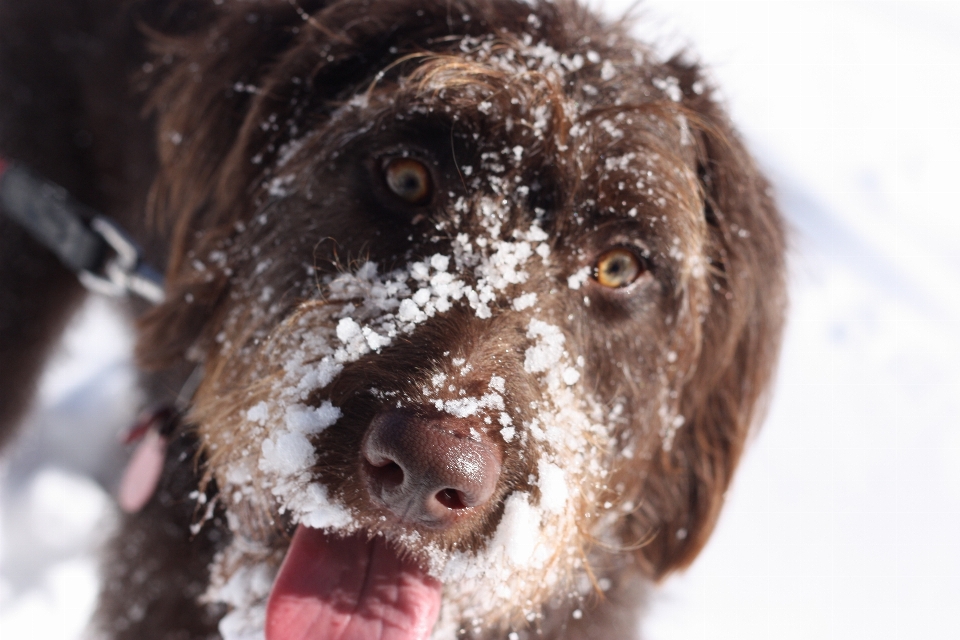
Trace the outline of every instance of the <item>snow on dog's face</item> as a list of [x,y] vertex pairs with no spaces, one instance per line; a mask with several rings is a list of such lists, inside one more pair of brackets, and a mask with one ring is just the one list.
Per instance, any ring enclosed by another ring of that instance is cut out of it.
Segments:
[[[338,3],[312,16],[273,7],[263,21],[284,24],[285,41],[269,73],[231,85],[246,114],[212,189],[180,234],[181,254],[173,286],[192,308],[156,312],[154,327],[176,316],[178,326],[198,325],[191,348],[206,370],[192,413],[234,540],[218,558],[208,599],[233,605],[220,630],[228,639],[266,628],[268,639],[298,638],[346,625],[355,636],[411,638],[497,633],[580,624],[583,603],[597,593],[626,588],[633,575],[653,577],[687,561],[704,542],[766,376],[779,325],[780,261],[748,245],[782,243],[773,215],[754,175],[738,186],[707,159],[706,126],[687,102],[713,108],[693,70],[652,64],[647,53],[623,37],[569,39],[567,30],[599,28],[588,20],[566,25],[553,9],[508,3],[464,8],[460,36],[434,33],[393,2],[374,26]],[[175,163],[197,152],[168,148],[171,193],[203,175]],[[378,29],[393,34],[361,63],[357,57]],[[738,188],[761,200],[719,211]],[[168,96],[185,92],[174,73],[164,89]],[[221,32],[242,27],[228,12]],[[731,268],[743,272],[739,285],[724,277]],[[749,271],[767,260],[770,274]],[[447,17],[447,4],[427,9]]]

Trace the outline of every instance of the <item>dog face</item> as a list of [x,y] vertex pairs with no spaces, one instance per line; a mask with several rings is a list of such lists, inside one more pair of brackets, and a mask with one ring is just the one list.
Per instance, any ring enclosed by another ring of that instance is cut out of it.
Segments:
[[[660,63],[618,29],[604,26],[575,6],[478,2],[450,10],[449,3],[383,1],[294,7],[282,2],[226,7],[208,34],[176,43],[178,55],[157,92],[162,158],[157,210],[175,229],[170,300],[144,320],[140,356],[154,367],[187,357],[203,362],[205,377],[191,413],[235,540],[216,563],[211,597],[235,606],[220,630],[267,625],[268,637],[291,637],[342,623],[350,606],[404,637],[420,637],[434,626],[437,636],[578,625],[580,603],[595,592],[623,590],[634,576],[655,578],[690,561],[708,536],[773,364],[782,312],[782,231],[765,186],[692,66]],[[333,576],[353,570],[397,596],[372,595]]]

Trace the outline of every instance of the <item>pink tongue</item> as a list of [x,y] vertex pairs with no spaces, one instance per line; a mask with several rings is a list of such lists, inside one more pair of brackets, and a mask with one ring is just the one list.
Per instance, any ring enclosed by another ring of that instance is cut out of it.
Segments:
[[297,529],[270,596],[267,609],[266,640],[423,640],[428,638],[439,613],[441,583],[425,574],[415,563],[402,559],[379,537],[369,542],[363,537],[338,538],[301,525]]

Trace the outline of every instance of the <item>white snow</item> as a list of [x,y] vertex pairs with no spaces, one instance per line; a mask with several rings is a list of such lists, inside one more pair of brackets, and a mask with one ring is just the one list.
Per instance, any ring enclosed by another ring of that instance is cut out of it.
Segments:
[[538,466],[538,486],[541,493],[540,506],[550,512],[557,513],[562,512],[566,505],[569,495],[565,472],[555,464],[541,460]]
[[263,441],[261,449],[262,453],[259,464],[260,470],[280,475],[290,475],[307,468],[316,462],[316,455],[314,447],[303,433],[289,431],[280,433],[274,437]]
[[563,370],[562,376],[563,382],[569,386],[575,385],[580,379],[580,374],[574,367],[568,367]]
[[109,485],[118,481],[125,457],[116,434],[128,425],[139,400],[129,362],[130,332],[116,320],[104,300],[94,300],[81,311],[53,359],[55,368],[41,380],[37,402],[18,438],[4,453],[0,467],[0,629],[4,638],[79,639],[94,608],[99,583],[95,553],[111,530],[115,516],[113,501],[95,481]]
[[491,558],[485,565],[495,568],[500,565],[494,558],[502,552],[511,565],[523,568],[528,566],[535,560],[535,552],[540,541],[540,513],[531,505],[528,494],[518,492],[510,495],[505,502],[504,512],[495,534],[488,546],[487,553]]
[[274,573],[268,564],[257,564],[250,566],[243,566],[233,574],[227,582],[217,590],[215,600],[231,605],[232,609],[219,623],[219,631],[224,640],[265,640],[263,630],[266,619],[266,608],[265,604],[274,580]]
[[559,327],[535,318],[529,322],[527,337],[536,340],[533,346],[529,347],[525,353],[524,367],[528,372],[535,373],[545,372],[549,369],[558,364],[566,353],[563,347],[565,338]]
[[591,272],[591,266],[586,266],[569,276],[567,281],[570,289],[579,290],[589,277]]
[[[768,418],[747,451],[713,538],[688,573],[668,580],[650,607],[644,631],[646,640],[883,639],[951,640],[960,636],[960,421],[960,218],[957,214],[960,135],[960,5],[948,3],[671,2],[647,0],[643,30],[678,34],[674,43],[691,42],[709,64],[739,128],[772,177],[782,205],[794,228],[790,317],[777,385]],[[618,0],[607,6],[614,13],[629,2]]]
[[512,305],[515,311],[522,311],[535,305],[537,298],[537,294],[534,292],[530,292],[516,297]]
[[[744,3],[646,1],[642,32],[687,34],[709,64],[738,125],[772,177],[795,230],[791,321],[769,419],[748,450],[715,535],[691,570],[668,581],[653,601],[644,631],[648,640],[806,638],[951,640],[960,636],[960,428],[960,280],[958,196],[960,114],[960,11],[948,4]],[[113,514],[105,493],[80,474],[119,469],[122,452],[114,439],[137,403],[129,371],[128,338],[94,301],[84,326],[68,336],[68,353],[45,378],[26,432],[5,456],[0,533],[0,626],[5,638],[78,639],[98,588],[92,553]],[[540,504],[519,492],[508,499],[509,515],[497,530],[497,549],[518,564],[537,564],[536,523],[561,501],[560,481],[540,469]],[[397,323],[416,324],[459,295],[455,284],[437,279],[424,299],[404,298],[396,310]],[[485,283],[522,282],[523,260],[549,253],[540,239],[528,238],[527,258],[505,249],[487,268]],[[543,323],[529,365],[536,370],[562,360],[563,345]],[[301,393],[327,385],[340,370],[336,360],[309,368],[293,362]],[[382,347],[387,327],[362,327],[359,335],[343,325],[351,340],[342,357]],[[546,424],[517,426],[498,420],[508,441],[524,430],[561,441],[564,435]],[[348,514],[333,510],[300,513],[313,526],[343,526]],[[449,265],[431,257],[423,273],[428,279],[447,274]],[[254,405],[245,416],[254,425],[268,420],[268,406]],[[570,69],[598,63],[576,56],[552,61]],[[320,485],[310,485],[312,505],[330,504]],[[325,422],[318,416],[301,430],[287,422],[290,435],[303,434]],[[469,302],[479,315],[487,308],[480,288]],[[236,637],[259,622],[236,620]],[[465,572],[476,563],[450,563],[447,570]],[[620,12],[627,0],[613,0],[606,10]],[[498,217],[491,208],[491,238]],[[506,248],[491,242],[491,256]]]

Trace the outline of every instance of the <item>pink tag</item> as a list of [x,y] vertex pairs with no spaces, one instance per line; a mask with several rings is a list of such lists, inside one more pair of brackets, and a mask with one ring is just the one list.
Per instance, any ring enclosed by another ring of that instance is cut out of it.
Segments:
[[120,483],[118,493],[118,502],[122,510],[128,513],[135,513],[141,510],[149,501],[155,491],[161,476],[166,455],[167,439],[158,433],[157,429],[149,429],[137,447],[127,465]]

